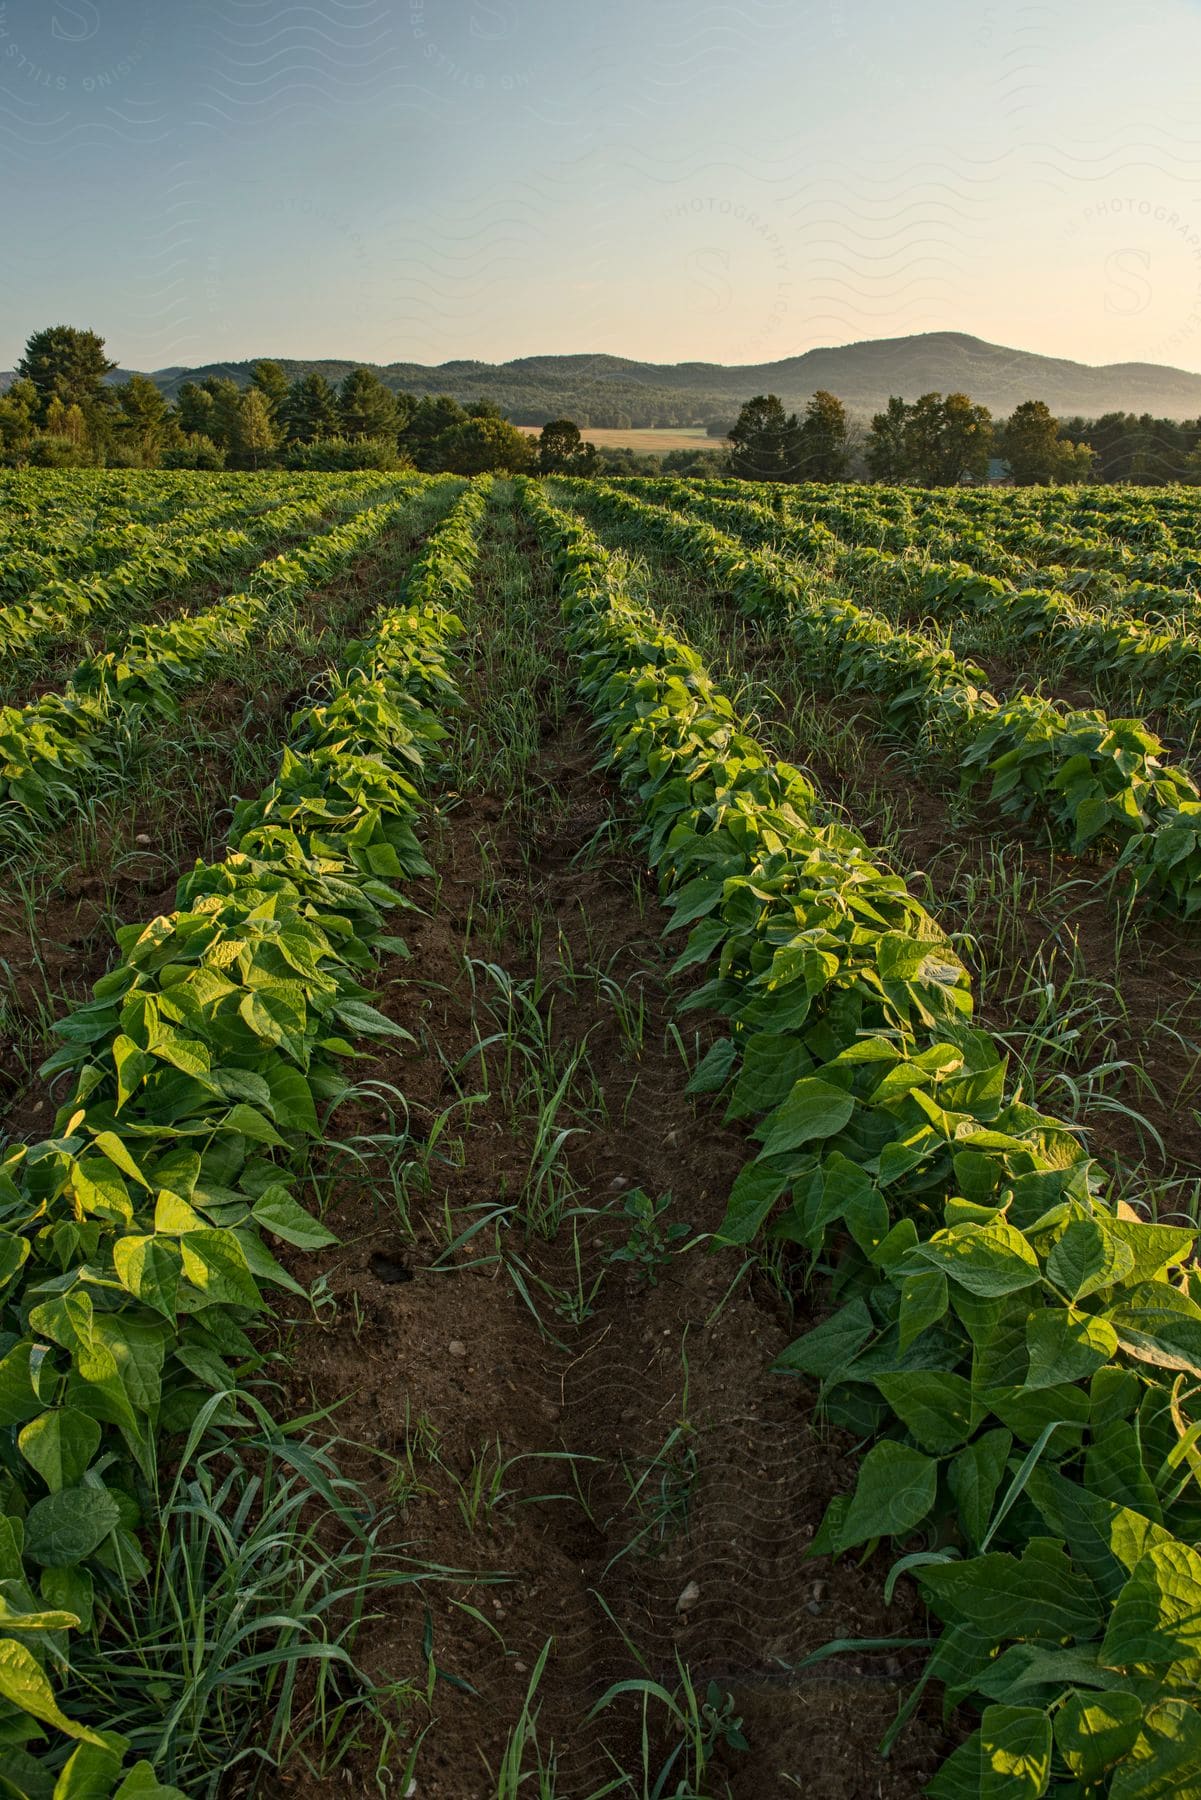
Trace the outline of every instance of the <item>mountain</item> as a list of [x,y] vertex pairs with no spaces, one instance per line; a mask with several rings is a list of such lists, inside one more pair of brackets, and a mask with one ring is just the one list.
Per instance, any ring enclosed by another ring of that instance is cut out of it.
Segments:
[[[818,349],[776,362],[732,366],[707,363],[655,364],[603,354],[523,357],[499,365],[465,359],[433,366],[410,363],[372,365],[389,386],[417,394],[444,393],[466,402],[486,394],[519,424],[537,424],[564,414],[592,427],[730,423],[742,401],[760,392],[776,392],[789,407],[802,406],[817,388],[829,389],[857,414],[877,410],[895,393],[911,400],[927,390],[964,391],[999,415],[1026,399],[1043,399],[1060,416],[1096,417],[1106,412],[1123,411],[1180,419],[1201,417],[1201,375],[1170,367],[1137,362],[1093,366],[996,345],[956,332],[938,332]],[[186,381],[217,375],[247,381],[253,361],[155,370],[152,377],[172,397]],[[336,383],[356,364],[353,360],[280,360],[290,378],[317,371]]]

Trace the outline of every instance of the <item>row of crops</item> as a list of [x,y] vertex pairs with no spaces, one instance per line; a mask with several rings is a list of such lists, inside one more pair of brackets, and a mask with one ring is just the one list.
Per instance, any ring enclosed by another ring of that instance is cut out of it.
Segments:
[[[459,628],[451,607],[474,566],[486,488],[430,484],[443,514],[397,596],[353,645],[325,697],[296,715],[275,781],[235,811],[226,858],[182,877],[173,913],[119,933],[119,957],[87,1003],[60,1021],[61,1046],[44,1073],[70,1082],[49,1139],[12,1148],[0,1166],[3,1290],[0,1402],[6,1427],[0,1716],[5,1792],[72,1800],[116,1793],[126,1800],[176,1792],[158,1783],[155,1754],[194,1697],[185,1679],[146,1681],[142,1705],[105,1696],[108,1683],[122,1687],[112,1640],[136,1647],[139,1608],[154,1585],[155,1502],[182,1437],[185,1465],[215,1427],[236,1420],[239,1373],[253,1353],[245,1328],[263,1315],[271,1287],[294,1287],[268,1242],[314,1247],[334,1239],[295,1197],[306,1146],[320,1139],[319,1113],[344,1084],[340,1063],[355,1041],[398,1031],[369,1002],[363,978],[394,942],[387,929],[396,883],[427,869],[414,832],[420,777],[456,691],[446,652]],[[66,716],[90,721],[69,744],[94,755],[100,724],[119,706],[152,707],[198,668],[215,629],[249,642],[257,618],[362,556],[386,529],[396,503],[385,501],[265,568],[256,590],[173,626],[120,652],[90,712],[80,688]],[[60,785],[87,786],[89,765],[62,752]],[[10,799],[37,807],[43,794],[10,780]],[[364,1532],[340,1506],[344,1528]]]
[[[808,530],[800,543],[764,508],[689,491],[686,511],[623,489],[589,483],[580,495],[593,516],[621,523],[631,538],[713,576],[745,612],[796,643],[814,680],[835,692],[868,698],[880,707],[882,727],[961,770],[965,788],[987,783],[986,797],[1006,814],[1045,821],[1073,853],[1102,844],[1116,849],[1137,893],[1147,893],[1189,917],[1201,907],[1201,791],[1187,769],[1172,761],[1162,741],[1143,721],[1065,705],[1038,693],[1019,692],[999,698],[987,690],[985,672],[928,629],[893,623],[881,610],[852,598],[848,571],[836,555],[829,573]],[[1148,679],[1186,682],[1196,663],[1196,641],[1183,632],[1139,639],[1133,627],[1119,623],[1081,652],[1085,663],[1122,653],[1150,664]],[[1018,632],[1030,614],[1019,594],[1014,601]],[[1002,591],[992,604],[1004,610],[1010,597]]]
[[[1039,654],[1053,643],[1077,670],[1129,664],[1172,719],[1195,699],[1197,515],[1187,496],[1057,492],[1024,497],[644,482],[515,484],[530,551],[555,569],[565,670],[632,811],[640,852],[660,883],[678,1006],[719,1026],[688,1090],[741,1133],[748,1156],[728,1198],[720,1245],[783,1249],[822,1317],[778,1361],[780,1381],[810,1383],[823,1419],[859,1443],[852,1486],[829,1506],[812,1554],[881,1560],[887,1594],[915,1583],[933,1620],[931,1657],[889,1736],[893,1742],[934,1684],[958,1743],[927,1789],[938,1800],[1152,1800],[1201,1791],[1201,1418],[1201,1304],[1191,1227],[1151,1223],[1118,1199],[1076,1130],[1016,1093],[1002,1044],[974,1021],[973,980],[940,924],[850,826],[834,821],[805,773],[767,749],[652,598],[658,560],[694,574],[770,640],[788,638],[816,686],[867,701],[882,743],[905,745],[1011,819],[1035,823],[1071,853],[1115,859],[1115,900],[1190,920],[1201,907],[1201,789],[1148,724],[1028,691],[995,694],[952,628],[987,614]],[[30,659],[79,644],[75,669],[0,710],[0,850],[61,825],[112,775],[129,735],[169,727],[187,693],[280,628],[403,529],[427,533],[402,582],[292,719],[275,779],[234,809],[225,857],[182,874],[171,913],[119,931],[116,958],[88,1001],[62,1016],[45,1076],[64,1097],[46,1139],[10,1144],[0,1163],[0,1790],[34,1800],[174,1800],[174,1742],[224,1703],[190,1679],[186,1614],[144,1625],[176,1549],[170,1504],[208,1446],[251,1471],[261,1398],[247,1399],[274,1293],[305,1297],[279,1257],[334,1246],[336,1226],[302,1205],[303,1178],[363,1045],[407,1035],[372,1002],[378,959],[404,950],[389,916],[429,866],[417,828],[459,689],[455,643],[498,495],[454,478],[117,476],[13,476],[0,529],[0,654],[19,683]],[[339,1532],[371,1553],[372,1525],[325,1469],[306,1469]],[[269,1673],[249,1629],[232,1685],[266,1694]],[[261,1490],[232,1476],[208,1509],[256,1507]],[[269,1676],[292,1692],[304,1657],[300,1644]],[[651,556],[649,577],[610,542]],[[321,1653],[339,1656],[333,1619]]]
[[[1201,1717],[1196,1704],[1201,1603],[1196,1398],[1201,1368],[1201,1319],[1192,1230],[1149,1223],[1107,1198],[1103,1177],[1068,1126],[1009,1096],[1005,1055],[973,1022],[970,980],[938,925],[850,829],[821,821],[809,782],[756,744],[692,651],[631,594],[626,569],[578,520],[531,487],[524,500],[563,579],[563,602],[582,689],[642,818],[645,845],[683,945],[675,968],[705,977],[686,1004],[722,1016],[727,1028],[695,1074],[692,1090],[721,1096],[758,1146],[732,1190],[723,1236],[740,1244],[768,1231],[829,1277],[830,1316],[789,1350],[780,1367],[816,1380],[825,1414],[868,1444],[853,1492],[831,1504],[814,1550],[839,1556],[884,1542],[894,1548],[887,1586],[912,1578],[943,1628],[925,1675],[980,1719],[928,1788],[936,1796],[1164,1796],[1195,1792],[1201,1780]],[[651,521],[674,553],[712,557],[737,598],[792,600],[819,648],[824,621],[795,569],[667,513]],[[642,518],[644,502],[574,487],[570,494],[606,517]]]

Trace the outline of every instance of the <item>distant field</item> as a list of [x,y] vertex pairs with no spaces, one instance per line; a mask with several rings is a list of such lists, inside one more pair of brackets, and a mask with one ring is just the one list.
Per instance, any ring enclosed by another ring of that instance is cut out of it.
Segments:
[[598,448],[626,448],[646,453],[664,453],[675,450],[708,450],[716,453],[727,449],[726,440],[709,437],[702,427],[688,428],[581,428],[583,437],[596,444]]

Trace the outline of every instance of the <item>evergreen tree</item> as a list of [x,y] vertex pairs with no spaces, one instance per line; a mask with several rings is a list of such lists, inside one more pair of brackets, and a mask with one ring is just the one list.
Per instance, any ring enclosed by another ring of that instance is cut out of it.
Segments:
[[799,423],[795,414],[786,414],[782,403],[776,395],[760,395],[745,403],[731,432],[730,473],[740,478],[758,482],[796,480],[796,458]]
[[105,355],[105,340],[92,331],[58,325],[34,333],[28,339],[16,373],[33,384],[39,396],[39,417],[44,421],[51,399],[58,398],[64,406],[78,405],[86,416],[105,407],[109,401],[104,379],[118,366]]
[[359,368],[349,372],[341,383],[338,394],[338,405],[342,433],[349,438],[385,437],[396,436],[399,423],[396,398],[375,372],[366,368]]
[[866,459],[869,473],[873,481],[896,484],[906,481],[910,473],[906,434],[909,409],[902,397],[890,397],[885,411],[873,416],[866,446]]
[[281,414],[285,437],[291,442],[312,443],[339,434],[340,421],[337,392],[323,375],[315,373],[298,379],[291,386]]
[[849,421],[843,403],[828,391],[818,390],[809,401],[795,437],[795,453],[787,459],[795,464],[798,479],[806,481],[833,482],[846,479],[849,460]]

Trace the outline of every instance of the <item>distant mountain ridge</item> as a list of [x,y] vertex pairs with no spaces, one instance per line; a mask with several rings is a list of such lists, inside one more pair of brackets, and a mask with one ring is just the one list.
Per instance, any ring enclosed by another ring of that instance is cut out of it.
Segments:
[[[604,354],[528,356],[500,364],[461,359],[434,366],[403,362],[364,365],[352,359],[278,359],[291,379],[317,371],[336,383],[354,366],[374,367],[388,386],[418,394],[444,393],[466,402],[486,394],[519,424],[536,425],[563,414],[589,426],[682,425],[733,420],[739,403],[760,392],[775,392],[790,407],[802,406],[818,388],[829,389],[857,414],[878,410],[894,393],[911,400],[926,391],[964,391],[999,415],[1026,399],[1043,399],[1058,415],[1095,417],[1114,410],[1179,419],[1201,418],[1201,375],[1157,364],[1135,362],[1093,366],[988,343],[967,334],[945,331],[821,348],[775,362],[740,365],[700,363],[658,364]],[[247,381],[255,358],[244,361],[154,370],[153,379],[172,398],[185,381],[221,375]]]

